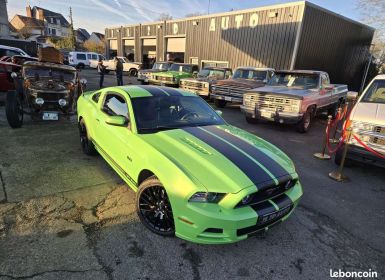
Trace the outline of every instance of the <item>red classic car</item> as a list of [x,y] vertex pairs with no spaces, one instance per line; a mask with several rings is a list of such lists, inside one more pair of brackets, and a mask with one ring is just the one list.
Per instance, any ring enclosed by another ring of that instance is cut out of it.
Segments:
[[11,62],[0,61],[0,102],[5,102],[6,92],[10,91],[11,90],[15,90],[15,86],[12,78],[11,75],[12,72],[20,72],[21,68],[21,66],[16,64],[10,63]]

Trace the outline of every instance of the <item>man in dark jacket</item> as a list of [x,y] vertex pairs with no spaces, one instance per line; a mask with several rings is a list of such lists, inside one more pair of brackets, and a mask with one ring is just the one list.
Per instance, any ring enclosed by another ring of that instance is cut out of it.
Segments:
[[100,77],[99,82],[99,88],[101,89],[103,86],[105,70],[106,67],[103,65],[103,61],[100,57],[97,67],[97,72],[98,72]]
[[124,85],[123,84],[123,63],[116,57],[115,56],[116,69],[115,69],[117,81],[117,85],[120,86]]

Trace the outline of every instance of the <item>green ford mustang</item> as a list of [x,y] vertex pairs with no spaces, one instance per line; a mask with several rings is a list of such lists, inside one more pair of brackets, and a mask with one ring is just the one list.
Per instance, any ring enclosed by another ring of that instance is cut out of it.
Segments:
[[136,193],[136,204],[138,216],[145,226],[155,233],[166,236],[176,236],[193,242],[212,244],[228,243],[246,239],[249,235],[261,230],[265,230],[277,223],[286,219],[296,206],[302,194],[302,188],[292,161],[279,149],[258,137],[228,124],[202,99],[194,94],[170,88],[151,86],[125,86],[107,88],[97,91],[84,93],[78,100],[78,118],[81,144],[84,152],[90,155],[98,152]]

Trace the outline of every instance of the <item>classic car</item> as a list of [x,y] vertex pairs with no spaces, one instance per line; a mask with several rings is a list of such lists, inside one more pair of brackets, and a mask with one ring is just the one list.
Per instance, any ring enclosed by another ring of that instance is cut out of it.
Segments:
[[274,77],[270,80],[266,86],[251,90],[245,93],[241,109],[244,114],[248,122],[253,123],[259,119],[263,119],[283,123],[296,124],[299,132],[303,133],[308,131],[311,125],[313,117],[317,114],[326,111],[334,117],[340,105],[345,101],[348,90],[347,85],[334,84],[330,84],[329,75],[325,72],[321,71],[303,70],[287,70],[276,72]]
[[211,96],[214,100],[216,106],[220,108],[225,107],[228,102],[237,103],[243,103],[243,95],[247,90],[259,87],[264,86],[267,81],[274,75],[274,69],[270,68],[241,67],[240,67],[235,70],[234,74],[231,79],[226,80],[218,81],[218,83],[212,87],[212,91]]
[[15,89],[15,86],[12,78],[11,75],[13,72],[17,73],[21,71],[21,66],[17,64],[12,64],[14,63],[4,61],[0,61],[0,103],[4,103],[5,101],[7,92]]
[[[348,121],[347,126],[352,128],[352,132],[355,137],[350,137],[349,145],[345,162],[348,164],[352,161],[358,161],[375,165],[382,167],[385,167],[385,75],[377,75],[371,82],[364,91],[353,108]],[[337,151],[335,157],[335,163],[340,165],[344,151],[343,147]],[[362,144],[362,143],[370,149],[374,150],[375,153],[368,151]],[[348,93],[353,95],[354,95],[353,91]],[[382,157],[375,154],[376,153],[382,155]]]
[[180,80],[180,88],[193,92],[198,95],[209,97],[211,90],[211,86],[217,83],[217,81],[227,79],[233,74],[231,68],[211,67],[206,67],[203,69],[201,69],[196,78],[186,78]]
[[[135,62],[131,62],[125,57],[117,57],[119,61],[123,64],[123,72],[127,72],[131,77],[137,76],[138,72],[141,68],[142,64],[140,63]],[[106,73],[109,73],[109,71],[115,71],[116,67],[116,63],[115,59],[111,59],[109,60],[103,60],[103,64],[106,68]],[[98,64],[98,60],[91,59],[90,62],[90,68],[96,68]]]
[[138,71],[138,75],[137,80],[141,82],[143,84],[147,84],[153,73],[167,72],[169,68],[170,68],[173,63],[174,62],[157,62],[153,65],[152,69],[143,69]]
[[243,239],[260,230],[265,230],[286,219],[297,205],[302,195],[302,188],[293,163],[284,153],[271,144],[254,135],[228,124],[200,97],[192,93],[167,87],[145,86],[134,86],[113,87],[83,93],[78,101],[78,119],[81,147],[85,154],[92,155],[98,152],[136,193],[136,207],[137,213],[144,226],[157,234],[165,236],[176,236],[193,242],[215,244],[235,242]]
[[150,79],[149,80],[149,84],[160,85],[165,86],[178,87],[179,85],[180,80],[183,78],[193,77],[193,76],[198,74],[198,66],[193,64],[178,63],[174,63],[168,70],[167,72],[157,73],[152,74]]
[[13,128],[18,128],[22,126],[25,114],[31,115],[33,120],[59,120],[59,118],[67,118],[76,112],[76,101],[86,83],[86,79],[79,80],[76,69],[70,66],[46,62],[30,61],[24,63],[20,73],[12,73],[11,75],[14,81],[15,89],[7,92],[6,101],[6,115],[9,125]]

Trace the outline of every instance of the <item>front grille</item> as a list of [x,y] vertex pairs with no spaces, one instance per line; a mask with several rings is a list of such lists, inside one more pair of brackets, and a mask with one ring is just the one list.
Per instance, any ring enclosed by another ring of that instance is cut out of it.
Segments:
[[287,180],[287,179],[279,182],[278,185],[274,184],[275,185],[269,185],[265,187],[260,188],[256,193],[251,194],[251,197],[247,203],[245,204],[241,201],[234,207],[237,208],[247,206],[255,205],[267,200],[278,196],[282,194],[293,187],[297,182],[297,179],[293,179]]
[[40,92],[36,95],[39,97],[43,98],[45,102],[56,102],[60,99],[67,99],[65,93],[47,92]]
[[222,95],[236,97],[240,97],[242,98],[245,92],[251,88],[247,87],[243,87],[236,85],[218,85],[213,89],[213,93],[216,95]]
[[203,232],[214,233],[223,233],[223,229],[217,228],[208,228]]
[[371,138],[370,136],[370,142],[377,145],[385,146],[385,138],[381,138],[372,136]]
[[205,85],[201,82],[197,81],[183,81],[182,86],[189,88],[196,89],[198,90],[203,88],[204,86]]
[[381,134],[384,134],[385,136],[385,127],[380,126],[376,126],[374,129],[374,132]]
[[299,109],[299,100],[290,98],[286,98],[279,96],[272,95],[266,94],[248,94],[246,98],[245,96],[244,104],[246,107],[250,107],[260,109],[271,111],[292,111],[293,106],[298,106],[298,111]]
[[173,80],[173,78],[171,77],[157,76],[155,76],[155,79],[159,81],[168,81],[172,82]]

